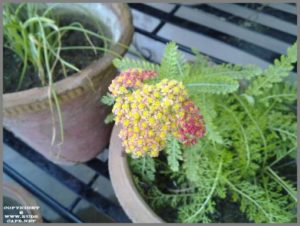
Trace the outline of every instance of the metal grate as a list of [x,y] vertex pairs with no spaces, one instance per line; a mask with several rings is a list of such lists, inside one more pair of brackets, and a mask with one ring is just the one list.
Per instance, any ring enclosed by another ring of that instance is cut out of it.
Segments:
[[[278,46],[275,48],[265,47],[263,43],[255,42],[239,37],[240,28],[252,32],[251,34],[264,38],[280,44],[282,49],[296,41],[296,28],[297,20],[295,4],[270,4],[266,5],[260,4],[197,4],[189,5],[167,4],[129,4],[130,8],[135,12],[144,15],[147,20],[153,19],[159,21],[152,30],[143,29],[143,26],[135,26],[135,36],[145,38],[150,47],[152,43],[159,43],[164,45],[171,40],[162,35],[161,31],[167,26],[171,25],[186,32],[191,32],[197,39],[197,34],[215,41],[222,48],[229,47],[239,51],[255,58],[264,65],[272,63],[275,58],[279,57],[282,52]],[[120,206],[105,198],[101,193],[97,192],[91,187],[100,174],[109,180],[107,161],[104,162],[98,159],[94,159],[84,164],[96,173],[88,183],[83,183],[81,179],[76,177],[57,165],[50,162],[4,128],[4,143],[34,164],[78,196],[72,204],[67,207],[47,194],[21,173],[15,170],[13,164],[4,162],[4,173],[17,182],[56,212],[67,221],[79,223],[84,221],[74,213],[74,209],[81,200],[85,200],[97,209],[99,213],[103,213],[116,222],[131,222]],[[195,20],[182,16],[179,10],[184,11],[192,10],[193,15],[199,15],[226,23],[228,27],[236,26],[236,33],[233,29],[230,34],[224,30],[211,27],[203,22]],[[199,48],[202,53],[207,56],[216,63],[221,63],[230,62],[232,58],[225,59],[217,53],[213,54],[208,53]],[[193,55],[191,46],[179,41],[177,41],[180,50],[191,56]],[[150,49],[150,55],[146,57],[149,61],[158,61],[152,57],[154,51]],[[279,26],[286,23],[286,27]],[[136,40],[138,46],[142,45]],[[135,24],[140,23],[136,19]],[[46,223],[49,220],[44,219]]]

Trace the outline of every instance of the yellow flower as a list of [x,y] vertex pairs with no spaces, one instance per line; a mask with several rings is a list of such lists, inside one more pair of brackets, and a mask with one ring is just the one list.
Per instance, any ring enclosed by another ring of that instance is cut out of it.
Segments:
[[143,127],[141,128],[146,128],[147,127],[147,123],[146,122],[142,122],[141,126]]
[[175,111],[178,111],[180,108],[181,107],[180,104],[176,103],[173,108],[174,108]]
[[139,113],[138,112],[134,112],[133,115],[133,116],[135,119],[139,119],[140,117]]
[[142,156],[142,152],[140,151],[138,151],[135,153],[137,157],[141,157]]
[[174,95],[172,94],[168,94],[167,97],[169,100],[173,100],[174,99]]
[[129,104],[124,104],[122,107],[123,110],[129,110]]
[[158,151],[154,150],[153,149],[150,153],[150,156],[153,157],[157,157],[159,153]]
[[120,121],[120,117],[118,115],[115,117],[115,121],[117,125]]
[[176,131],[174,131],[172,135],[175,137],[179,137],[179,133]]
[[139,102],[143,101],[142,100],[142,97],[139,95],[136,96],[136,101]]
[[176,122],[173,122],[171,125],[172,130],[173,129],[176,129],[177,127]]
[[130,137],[129,138],[129,142],[132,143],[135,141],[135,137],[133,136],[134,134]]
[[159,108],[160,106],[160,101],[156,100],[153,105],[154,105],[155,108]]
[[174,87],[173,90],[174,93],[177,94],[181,91],[180,90],[179,87]]
[[171,106],[172,104],[170,100],[168,99],[167,99],[164,101],[164,105],[167,107]]
[[126,88],[122,86],[122,87],[119,88],[119,90],[122,94],[123,93],[127,92],[127,89]]
[[181,103],[182,102],[185,100],[185,97],[181,96],[179,96],[178,99]]
[[161,127],[162,131],[167,131],[168,129],[168,125],[164,125]]
[[133,130],[136,134],[137,133],[139,132],[139,129],[136,125]]
[[153,93],[154,97],[159,98],[160,97],[160,93],[156,91]]
[[160,142],[161,141],[160,137],[156,136],[158,137],[155,137],[154,139],[156,142]]
[[167,93],[169,90],[169,88],[165,87],[163,87],[161,91],[164,93]]
[[158,112],[157,115],[157,117],[159,120],[162,119],[162,115],[163,116],[161,112]]
[[137,143],[139,146],[143,144],[143,141],[139,139],[137,142]]
[[183,111],[179,112],[180,119],[181,118],[184,116],[184,112]]
[[137,80],[135,85],[138,87],[142,85],[142,82],[138,80]]
[[133,139],[133,142],[135,140],[137,135],[135,134],[131,134],[133,135],[129,138]]
[[129,120],[127,119],[126,118],[123,122],[124,127],[125,126],[128,126],[129,124]]
[[145,104],[141,103],[138,105],[139,110],[143,110],[145,108]]
[[149,103],[153,103],[153,99],[149,97],[147,99],[148,104]]
[[145,117],[148,117],[149,114],[148,111],[143,111],[142,115]]
[[168,136],[167,135],[165,132],[161,132],[160,134],[160,138],[164,139]]
[[150,117],[149,119],[149,123],[150,125],[154,125],[156,120],[155,119],[154,117]]
[[128,102],[132,102],[134,99],[135,98],[131,95],[127,95],[129,96],[127,98]]
[[131,150],[126,148],[125,151],[126,153],[130,154],[132,151]]
[[137,104],[135,102],[131,104],[132,109],[133,109],[137,108]]
[[151,130],[150,131],[149,129],[148,134],[151,138],[154,134],[155,133]]

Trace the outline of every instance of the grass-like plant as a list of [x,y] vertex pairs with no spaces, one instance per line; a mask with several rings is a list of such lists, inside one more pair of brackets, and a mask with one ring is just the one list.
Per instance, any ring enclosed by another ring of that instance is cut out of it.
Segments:
[[[3,13],[4,41],[4,47],[9,49],[21,59],[22,63],[22,69],[18,81],[16,91],[21,89],[28,71],[29,66],[33,67],[38,76],[42,86],[48,86],[48,99],[53,123],[52,130],[52,144],[54,144],[56,136],[55,116],[58,115],[61,139],[61,144],[64,139],[63,118],[59,98],[55,90],[54,83],[57,79],[55,72],[56,68],[60,68],[66,78],[69,71],[79,72],[80,68],[69,62],[62,57],[62,51],[77,50],[93,50],[95,54],[99,52],[111,54],[118,58],[122,57],[116,52],[110,50],[110,46],[115,43],[99,27],[100,34],[86,28],[80,22],[74,22],[68,25],[60,26],[58,22],[60,18],[55,13],[57,5],[47,6],[42,3],[23,3],[19,4],[5,3]],[[62,46],[63,37],[70,31],[74,31],[81,32],[89,44],[88,46]],[[97,46],[92,42],[91,37],[95,37],[103,42],[103,46]],[[117,44],[128,49],[124,44]],[[95,20],[94,18],[90,16],[91,20]]]

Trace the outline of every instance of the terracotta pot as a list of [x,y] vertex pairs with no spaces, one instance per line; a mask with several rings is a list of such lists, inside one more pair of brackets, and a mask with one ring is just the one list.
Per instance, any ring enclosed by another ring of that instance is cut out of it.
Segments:
[[[3,187],[3,208],[16,207],[16,206],[21,207],[39,207],[36,201],[32,195],[23,188],[20,186],[16,184],[4,182]],[[3,215],[7,214],[8,215],[17,215],[21,217],[23,215],[32,215],[37,218],[31,218],[36,221],[32,222],[33,223],[42,223],[42,217],[40,213],[39,209],[18,210],[4,209],[2,210],[4,211]],[[3,220],[7,220],[9,219],[3,218]],[[25,219],[30,220],[30,217]],[[21,214],[20,211],[24,211]]]
[[[111,109],[105,106],[100,104],[99,100],[101,96],[105,94],[112,79],[116,76],[117,72],[112,63],[114,56],[107,54],[81,71],[55,83],[55,88],[60,98],[60,103],[64,119],[64,143],[61,145],[55,145],[51,146],[52,130],[52,123],[48,100],[48,87],[34,88],[19,92],[4,94],[3,98],[4,118],[3,123],[5,127],[36,150],[52,161],[65,164],[73,164],[87,161],[98,155],[108,143],[111,132],[112,126],[104,124],[104,119]],[[58,3],[58,7],[62,7],[68,10],[78,10],[83,9],[106,25],[111,31],[113,40],[129,46],[131,42],[133,34],[132,17],[127,5],[119,3],[109,3],[105,4],[95,3],[81,3],[79,8],[77,4],[67,3]],[[121,55],[125,55],[126,49],[119,45],[115,45],[110,48]],[[91,80],[95,89],[93,90],[91,86]],[[57,134],[58,139],[61,136]]]
[[122,146],[122,142],[118,135],[121,128],[114,126],[110,142],[109,151],[109,172],[111,181],[115,192],[119,202],[122,207],[130,219],[135,223],[160,223],[164,222],[148,205],[144,200],[137,190],[135,186],[133,181],[131,172],[129,168],[127,160],[127,156]]

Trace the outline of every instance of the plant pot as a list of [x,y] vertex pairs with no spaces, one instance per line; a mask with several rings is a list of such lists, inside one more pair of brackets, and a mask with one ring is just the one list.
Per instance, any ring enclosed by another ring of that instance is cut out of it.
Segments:
[[[116,76],[117,72],[112,63],[114,56],[105,53],[105,55],[81,71],[55,83],[55,89],[60,98],[60,104],[64,119],[64,141],[62,145],[51,145],[52,131],[52,121],[48,101],[48,87],[34,88],[19,92],[4,94],[3,98],[4,118],[3,123],[6,128],[47,158],[57,163],[68,164],[73,164],[87,161],[98,155],[108,144],[112,128],[112,124],[108,125],[104,124],[104,119],[111,109],[103,105],[99,102],[101,96],[105,94],[113,78]],[[57,5],[67,10],[78,10],[83,9],[88,11],[90,15],[94,15],[96,19],[107,25],[112,35],[113,40],[128,46],[131,42],[133,34],[132,18],[127,5],[119,3],[104,4],[96,3],[81,3],[79,8],[77,4],[67,3],[58,3]],[[125,55],[126,49],[117,45],[113,45],[110,49],[121,55]],[[91,86],[91,80],[95,89],[93,90]]]
[[118,135],[120,131],[120,126],[114,126],[110,142],[109,151],[109,172],[111,181],[116,195],[120,204],[130,219],[135,223],[163,223],[164,221],[155,213],[153,211],[144,200],[137,190],[135,186],[133,181],[131,172],[129,168],[127,160],[127,156],[122,146],[122,142]]
[[[20,186],[19,185],[5,182],[3,185],[3,208],[14,207],[18,206],[19,207],[38,207],[38,205],[36,201],[33,196]],[[16,215],[21,217],[23,215],[31,215],[35,217],[31,219],[36,221],[33,223],[42,223],[42,217],[39,210],[36,209],[20,210],[3,209],[3,222],[9,220],[5,218],[5,215]],[[26,220],[31,220],[30,218],[26,218]],[[20,211],[24,211],[21,214]],[[11,217],[10,220],[12,220]]]

